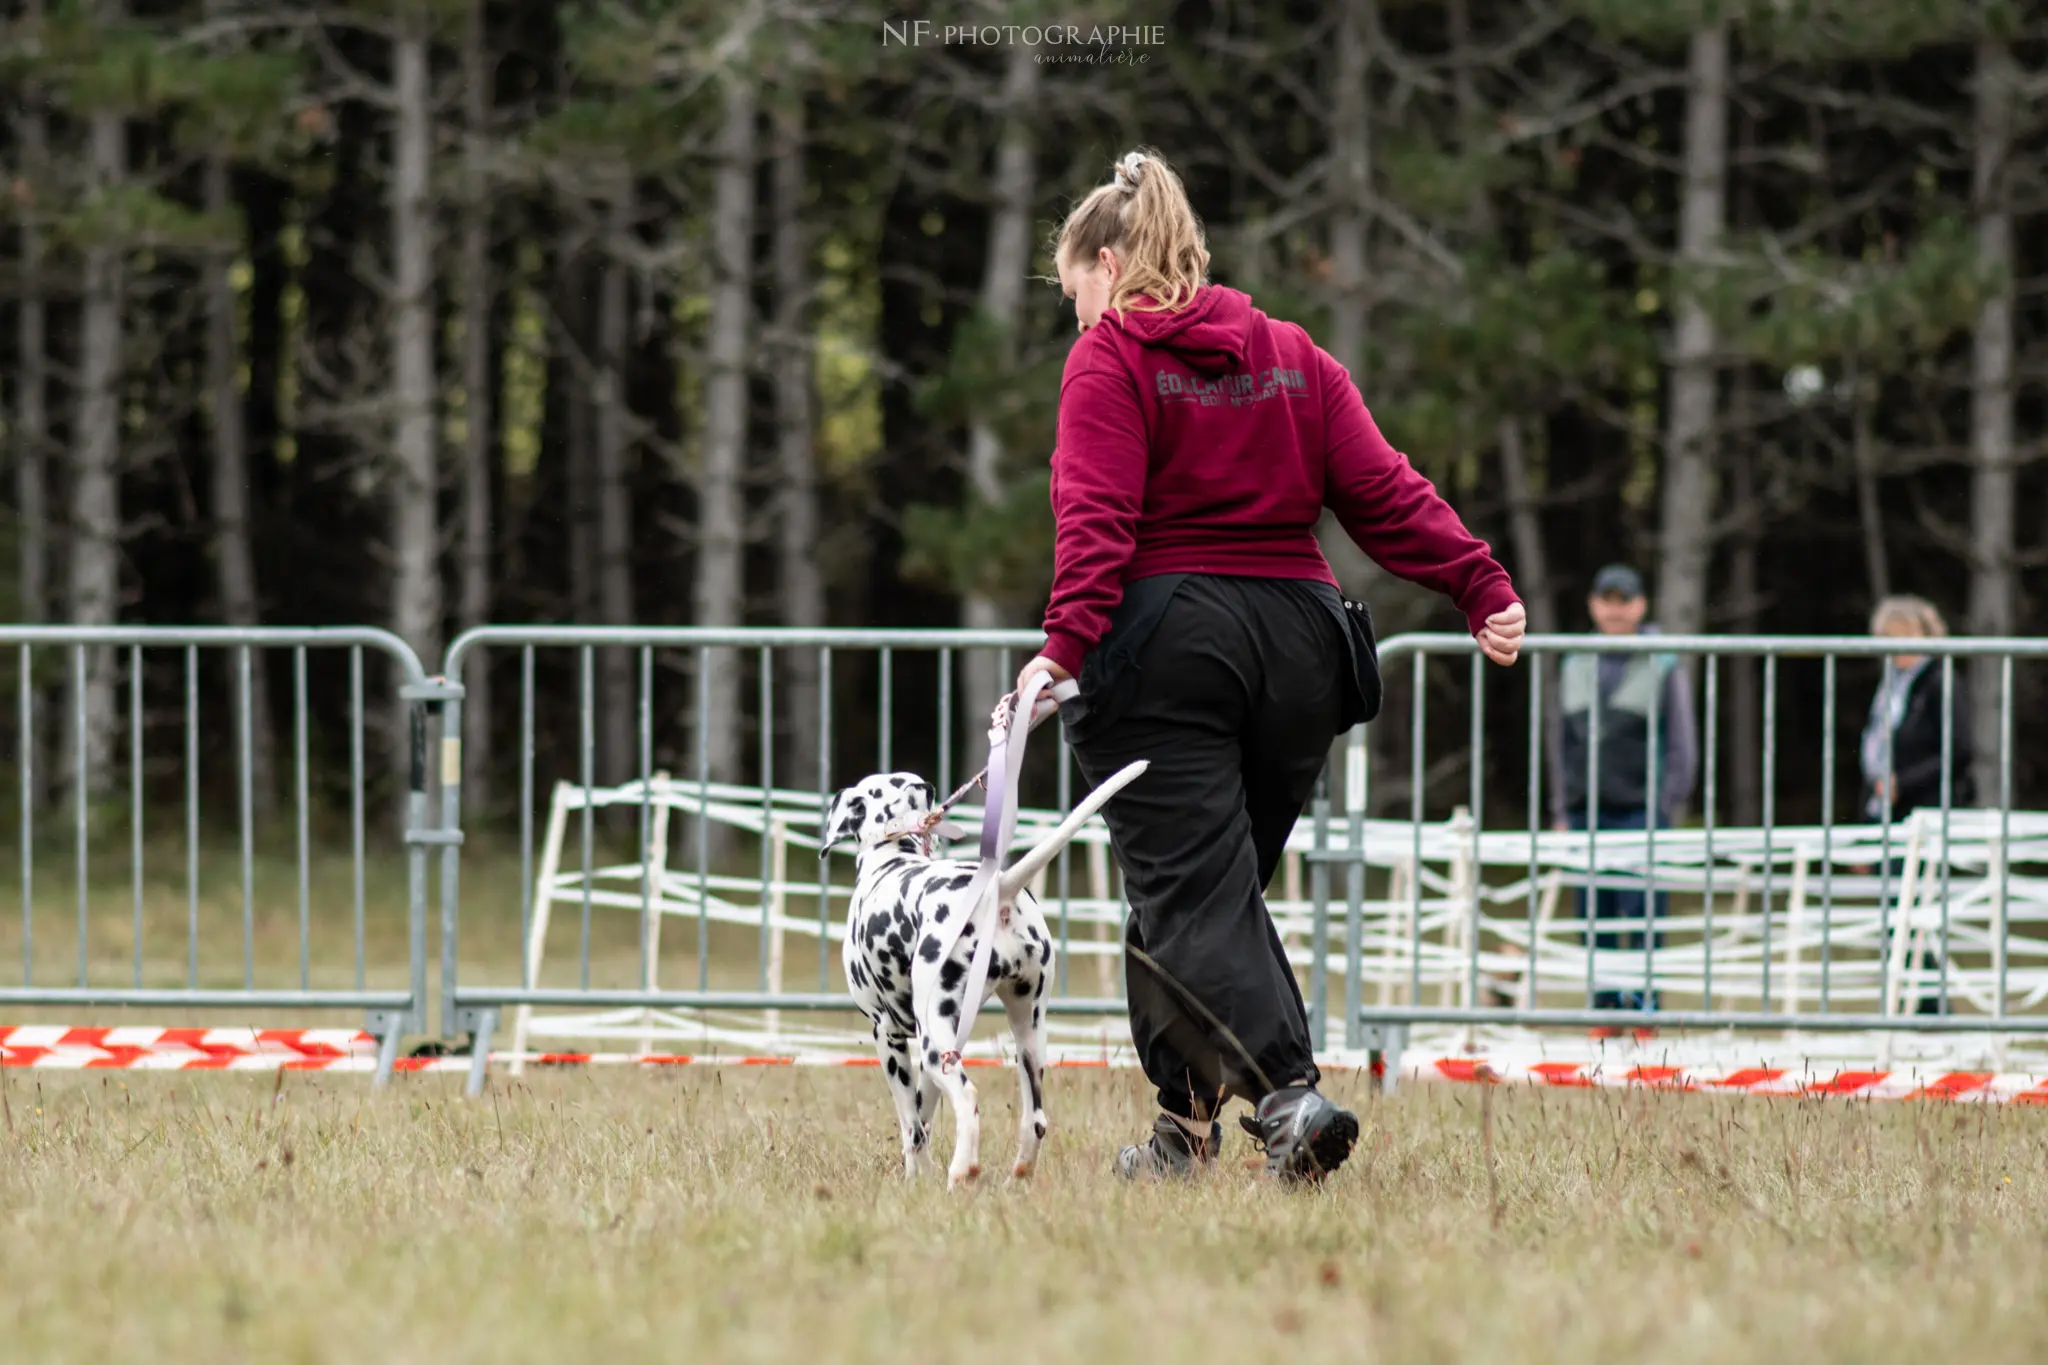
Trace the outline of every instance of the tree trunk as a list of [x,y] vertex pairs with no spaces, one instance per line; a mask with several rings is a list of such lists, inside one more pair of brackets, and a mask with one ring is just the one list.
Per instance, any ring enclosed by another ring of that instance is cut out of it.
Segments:
[[[2015,609],[2014,353],[2013,243],[2008,169],[2014,141],[2016,64],[2004,43],[1988,38],[1979,44],[1976,69],[1973,198],[1980,255],[1985,265],[2001,273],[2004,284],[1981,308],[1973,336],[1971,454],[1973,467],[1971,509],[1973,555],[1967,625],[1975,636],[2007,637],[2013,634]],[[2000,661],[1988,658],[1974,663],[1972,674],[1977,716],[1983,718],[1975,728],[1975,775],[1980,796],[1989,805],[1999,800]]]
[[[432,122],[426,38],[414,16],[394,44],[393,63],[396,112],[391,189],[391,217],[394,293],[391,305],[392,382],[394,421],[391,489],[393,629],[414,650],[427,670],[437,669],[441,648],[443,602],[438,562],[436,384],[432,274],[435,262],[434,227],[430,202]],[[392,738],[397,755],[406,753],[405,703],[401,702]]]
[[[1014,334],[1022,319],[1025,279],[1031,267],[1033,212],[1036,185],[1034,141],[1031,124],[1038,86],[1038,49],[1020,43],[1009,49],[999,106],[1001,127],[994,163],[993,204],[979,305],[1002,347],[1001,367],[1007,368],[1014,355]],[[998,651],[975,650],[965,653],[963,704],[957,708],[969,758],[974,758],[987,729],[987,713],[1010,686]],[[995,429],[984,421],[970,424],[967,467],[970,497],[991,507],[1004,500],[1003,449]],[[998,629],[1013,624],[1011,613],[998,601],[971,592],[963,599],[961,624],[968,629]]]
[[[1755,658],[1729,656],[1722,659],[1719,671],[1730,694],[1731,726],[1728,771],[1732,774],[1734,824],[1748,828],[1760,825],[1762,808],[1761,661]],[[1737,633],[1755,632],[1759,619],[1758,531],[1752,521],[1739,532],[1731,562],[1730,586],[1737,613],[1728,626]],[[1741,512],[1753,506],[1756,458],[1746,442],[1731,458],[1732,509]],[[1700,732],[1704,744],[1704,716]],[[1705,706],[1704,690],[1699,705]],[[1700,800],[1704,809],[1704,786]]]
[[[783,625],[813,629],[825,625],[825,590],[818,557],[820,518],[814,443],[814,406],[810,319],[811,283],[811,241],[806,222],[805,114],[801,99],[790,99],[775,111],[778,143],[773,175],[775,213],[774,262],[778,356],[774,375],[780,496],[778,581]],[[785,690],[779,712],[787,718],[781,742],[786,785],[800,790],[816,783],[819,755],[820,666],[817,651],[799,648],[785,659]]]
[[[465,121],[465,189],[461,249],[464,331],[464,438],[461,491],[462,527],[458,627],[466,631],[488,623],[492,611],[493,555],[492,465],[494,454],[493,426],[490,234],[491,206],[485,161],[493,70],[486,44],[486,21],[484,0],[470,0],[464,51]],[[492,800],[491,695],[488,650],[470,654],[464,674],[464,803],[466,813],[487,814]]]
[[[1539,499],[1532,486],[1523,428],[1516,419],[1504,418],[1498,423],[1497,436],[1514,563],[1515,588],[1527,611],[1529,629],[1536,634],[1557,634],[1562,627],[1555,593],[1552,586]],[[1562,753],[1563,730],[1555,655],[1532,655],[1531,665],[1542,671],[1542,748],[1548,759],[1554,804],[1563,804],[1563,770],[1556,757]]]
[[[1331,73],[1333,184],[1334,207],[1330,227],[1332,333],[1330,350],[1363,393],[1364,353],[1368,306],[1365,288],[1371,176],[1369,114],[1369,59],[1364,40],[1371,0],[1345,0],[1339,12],[1335,63]],[[1325,512],[1318,525],[1318,540],[1344,591],[1360,598],[1398,588],[1351,540],[1333,516]],[[1388,726],[1380,726],[1377,733],[1389,734]]]
[[[33,211],[20,218],[14,439],[19,608],[24,624],[42,624],[50,619],[49,499],[46,470],[48,431],[48,371],[45,304],[43,300],[42,233]],[[47,167],[47,124],[39,90],[24,90],[16,122],[22,166],[32,185],[39,182]],[[17,762],[27,764],[32,804],[41,805],[49,790],[46,758],[48,725],[39,705],[30,732],[21,736]],[[39,0],[30,7],[31,23],[41,19]]]
[[[744,491],[741,482],[747,446],[748,355],[752,317],[752,236],[754,231],[757,103],[755,89],[742,74],[727,77],[712,204],[713,277],[710,301],[703,458],[699,484],[695,598],[696,625],[729,626],[741,625],[744,603]],[[738,781],[743,750],[739,655],[730,649],[715,649],[708,654],[707,714],[703,719],[711,778],[722,783]]]
[[1331,132],[1333,211],[1330,230],[1332,330],[1331,354],[1346,367],[1363,392],[1365,342],[1369,302],[1367,294],[1369,199],[1372,178],[1369,99],[1370,63],[1365,41],[1372,0],[1340,0],[1332,90],[1333,126]]
[[[568,373],[563,389],[566,404],[565,459],[567,542],[568,618],[578,624],[593,624],[597,618],[595,458],[594,413],[589,382],[584,370],[572,358],[564,361]],[[564,239],[557,263],[556,312],[564,352],[587,351],[587,271],[583,260]]]
[[[601,258],[597,370],[593,393],[596,426],[597,576],[600,613],[605,624],[631,625],[634,615],[631,569],[632,495],[628,477],[630,420],[624,383],[630,303],[628,269],[620,254],[633,227],[634,191],[630,175],[622,173],[608,209],[607,247]],[[615,784],[637,777],[635,679],[636,650],[608,648],[598,654],[600,781]]]
[[[1715,413],[1718,383],[1715,328],[1703,303],[1683,293],[1677,300],[1662,515],[1663,528],[1658,605],[1660,621],[1673,633],[1695,633],[1703,626],[1712,543],[1715,473]],[[1683,267],[1699,268],[1710,264],[1725,227],[1729,37],[1724,24],[1697,31],[1691,39],[1688,107],[1678,255]]]
[[1869,593],[1872,605],[1890,594],[1887,548],[1878,489],[1878,460],[1871,420],[1873,395],[1866,391],[1864,380],[1852,369],[1849,377],[1852,394],[1852,419],[1851,442],[1861,534]]
[[[240,382],[241,347],[237,332],[238,305],[229,276],[232,248],[209,252],[202,271],[208,319],[206,370],[212,419],[211,470],[214,552],[223,620],[234,627],[254,627],[261,623],[250,524],[250,483],[244,405]],[[260,796],[278,796],[274,740],[263,651],[253,651],[249,714],[244,718],[239,686],[233,691],[236,731],[246,722],[251,736],[251,770],[253,789]],[[217,154],[208,158],[204,170],[206,204],[209,214],[227,215],[232,208],[227,160]]]
[[[118,245],[92,245],[84,252],[76,418],[72,458],[68,613],[71,625],[113,625],[119,614],[120,564],[119,449],[123,368],[123,259]],[[108,790],[116,735],[115,659],[111,648],[87,648],[83,724],[70,694],[61,708],[66,748],[62,779],[72,783],[82,764],[88,792]],[[115,191],[126,176],[126,126],[120,113],[96,113],[90,117],[90,175],[95,192]],[[100,9],[104,19],[118,19],[118,6],[109,4]]]

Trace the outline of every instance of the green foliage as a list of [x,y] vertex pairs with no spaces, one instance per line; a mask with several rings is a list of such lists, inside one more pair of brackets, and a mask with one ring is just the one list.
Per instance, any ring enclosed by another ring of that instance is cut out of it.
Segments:
[[1702,28],[1741,17],[1751,0],[1566,0],[1563,8],[1588,20],[1600,31],[1610,36],[1660,44],[1678,43]]
[[1499,418],[1555,402],[1560,395],[1591,384],[1607,383],[1655,359],[1654,340],[1626,300],[1609,286],[1597,261],[1560,246],[1521,266],[1481,253],[1468,262],[1463,303],[1455,312],[1413,311],[1402,319],[1398,335],[1412,357],[1412,388],[1384,405],[1405,436],[1422,448],[1454,450],[1482,439]]
[[33,80],[49,91],[59,106],[78,118],[100,113],[167,117],[175,144],[189,153],[224,153],[242,159],[269,158],[300,145],[312,122],[295,127],[289,116],[301,84],[300,58],[288,52],[249,50],[210,53],[182,43],[173,28],[136,22],[107,25],[96,23],[75,5],[65,7],[39,25],[17,24],[7,35],[0,77],[15,82]]
[[1042,455],[1050,450],[1056,422],[1058,383],[1064,364],[1063,352],[1042,357],[1036,364],[1018,365],[1013,338],[1001,324],[978,310],[959,325],[950,347],[948,368],[924,383],[918,391],[915,405],[920,416],[939,425],[964,426],[971,421],[990,427],[1006,450],[1036,449]]
[[536,168],[543,165],[597,169],[619,166],[646,173],[657,173],[680,164],[691,149],[676,131],[688,122],[671,97],[662,90],[647,88],[599,94],[571,103],[530,127],[519,148]]
[[85,198],[57,223],[54,233],[58,240],[81,249],[104,246],[192,250],[234,244],[240,238],[239,221],[234,214],[212,215],[186,206],[142,186],[130,183],[99,191]]
[[1929,44],[1952,40],[1969,34],[1981,5],[1975,0],[1749,0],[1746,35],[1760,49],[1780,56],[1823,60],[1899,58]]
[[1914,354],[1936,349],[1973,323],[1984,302],[2006,282],[1981,259],[1972,235],[1961,221],[1949,218],[1934,221],[1898,260],[1844,261],[1814,249],[1775,266],[1754,250],[1702,293],[1735,347],[1763,362],[1782,367],[1854,357],[1881,364],[1904,364]]
[[1480,197],[1515,182],[1526,173],[1526,165],[1500,153],[1485,151],[1458,152],[1411,135],[1389,134],[1376,152],[1376,170],[1391,198],[1426,217],[1455,219],[1468,211]]
[[905,580],[963,594],[978,594],[1009,605],[1028,605],[1043,598],[1050,587],[1054,522],[1050,504],[1050,474],[1043,471],[1012,481],[996,505],[972,499],[962,508],[921,503],[906,507],[902,524],[906,548],[900,567]]
[[167,62],[162,85],[167,98],[178,103],[174,135],[188,150],[227,154],[243,160],[267,158],[298,146],[315,121],[311,119],[295,128],[287,116],[300,87],[301,69],[298,59],[290,54],[250,51]]

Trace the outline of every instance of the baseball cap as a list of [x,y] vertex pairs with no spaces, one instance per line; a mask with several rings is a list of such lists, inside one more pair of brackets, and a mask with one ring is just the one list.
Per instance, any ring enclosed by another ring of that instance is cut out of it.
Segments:
[[1627,599],[1641,598],[1646,594],[1642,577],[1634,568],[1624,564],[1614,563],[1601,568],[1594,577],[1591,590],[1593,596],[1617,596]]

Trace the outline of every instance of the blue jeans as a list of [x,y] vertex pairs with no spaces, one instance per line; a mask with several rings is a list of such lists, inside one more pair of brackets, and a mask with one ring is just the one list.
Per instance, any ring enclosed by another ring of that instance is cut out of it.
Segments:
[[[1651,919],[1662,915],[1667,894],[1659,891],[1653,898],[1640,890],[1607,889],[1592,893],[1593,910],[1588,916],[1586,891],[1582,889],[1578,898],[1581,919],[1642,920],[1647,904]],[[1638,989],[1596,989],[1592,1002],[1593,1009],[1658,1009],[1657,991]],[[1607,811],[1600,811],[1597,828],[1602,831],[1643,831],[1651,827],[1648,811]],[[1637,930],[1607,931],[1593,934],[1595,949],[1642,950],[1644,933]],[[1568,825],[1575,831],[1587,830],[1587,811],[1582,807],[1567,813]],[[1652,947],[1661,946],[1661,938],[1652,931]]]

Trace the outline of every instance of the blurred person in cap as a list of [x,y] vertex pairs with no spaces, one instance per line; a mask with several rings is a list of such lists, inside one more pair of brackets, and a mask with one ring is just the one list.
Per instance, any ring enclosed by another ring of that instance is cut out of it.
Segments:
[[[1698,765],[1697,732],[1687,673],[1671,653],[1584,653],[1567,654],[1560,664],[1559,697],[1562,725],[1552,785],[1553,822],[1561,830],[1641,831],[1668,827],[1692,789]],[[1609,564],[1595,575],[1588,600],[1589,616],[1600,635],[1621,636],[1658,633],[1646,620],[1648,602],[1641,574],[1626,564]],[[1595,892],[1590,911],[1581,892],[1581,917],[1633,920],[1662,913],[1662,893],[1651,904],[1643,891],[1608,889]],[[1599,1009],[1657,1009],[1656,993],[1641,990],[1599,987],[1592,1004]],[[1642,933],[1632,931],[1597,934],[1597,949],[1641,949]],[[1587,789],[1596,706],[1598,711],[1597,793]]]

